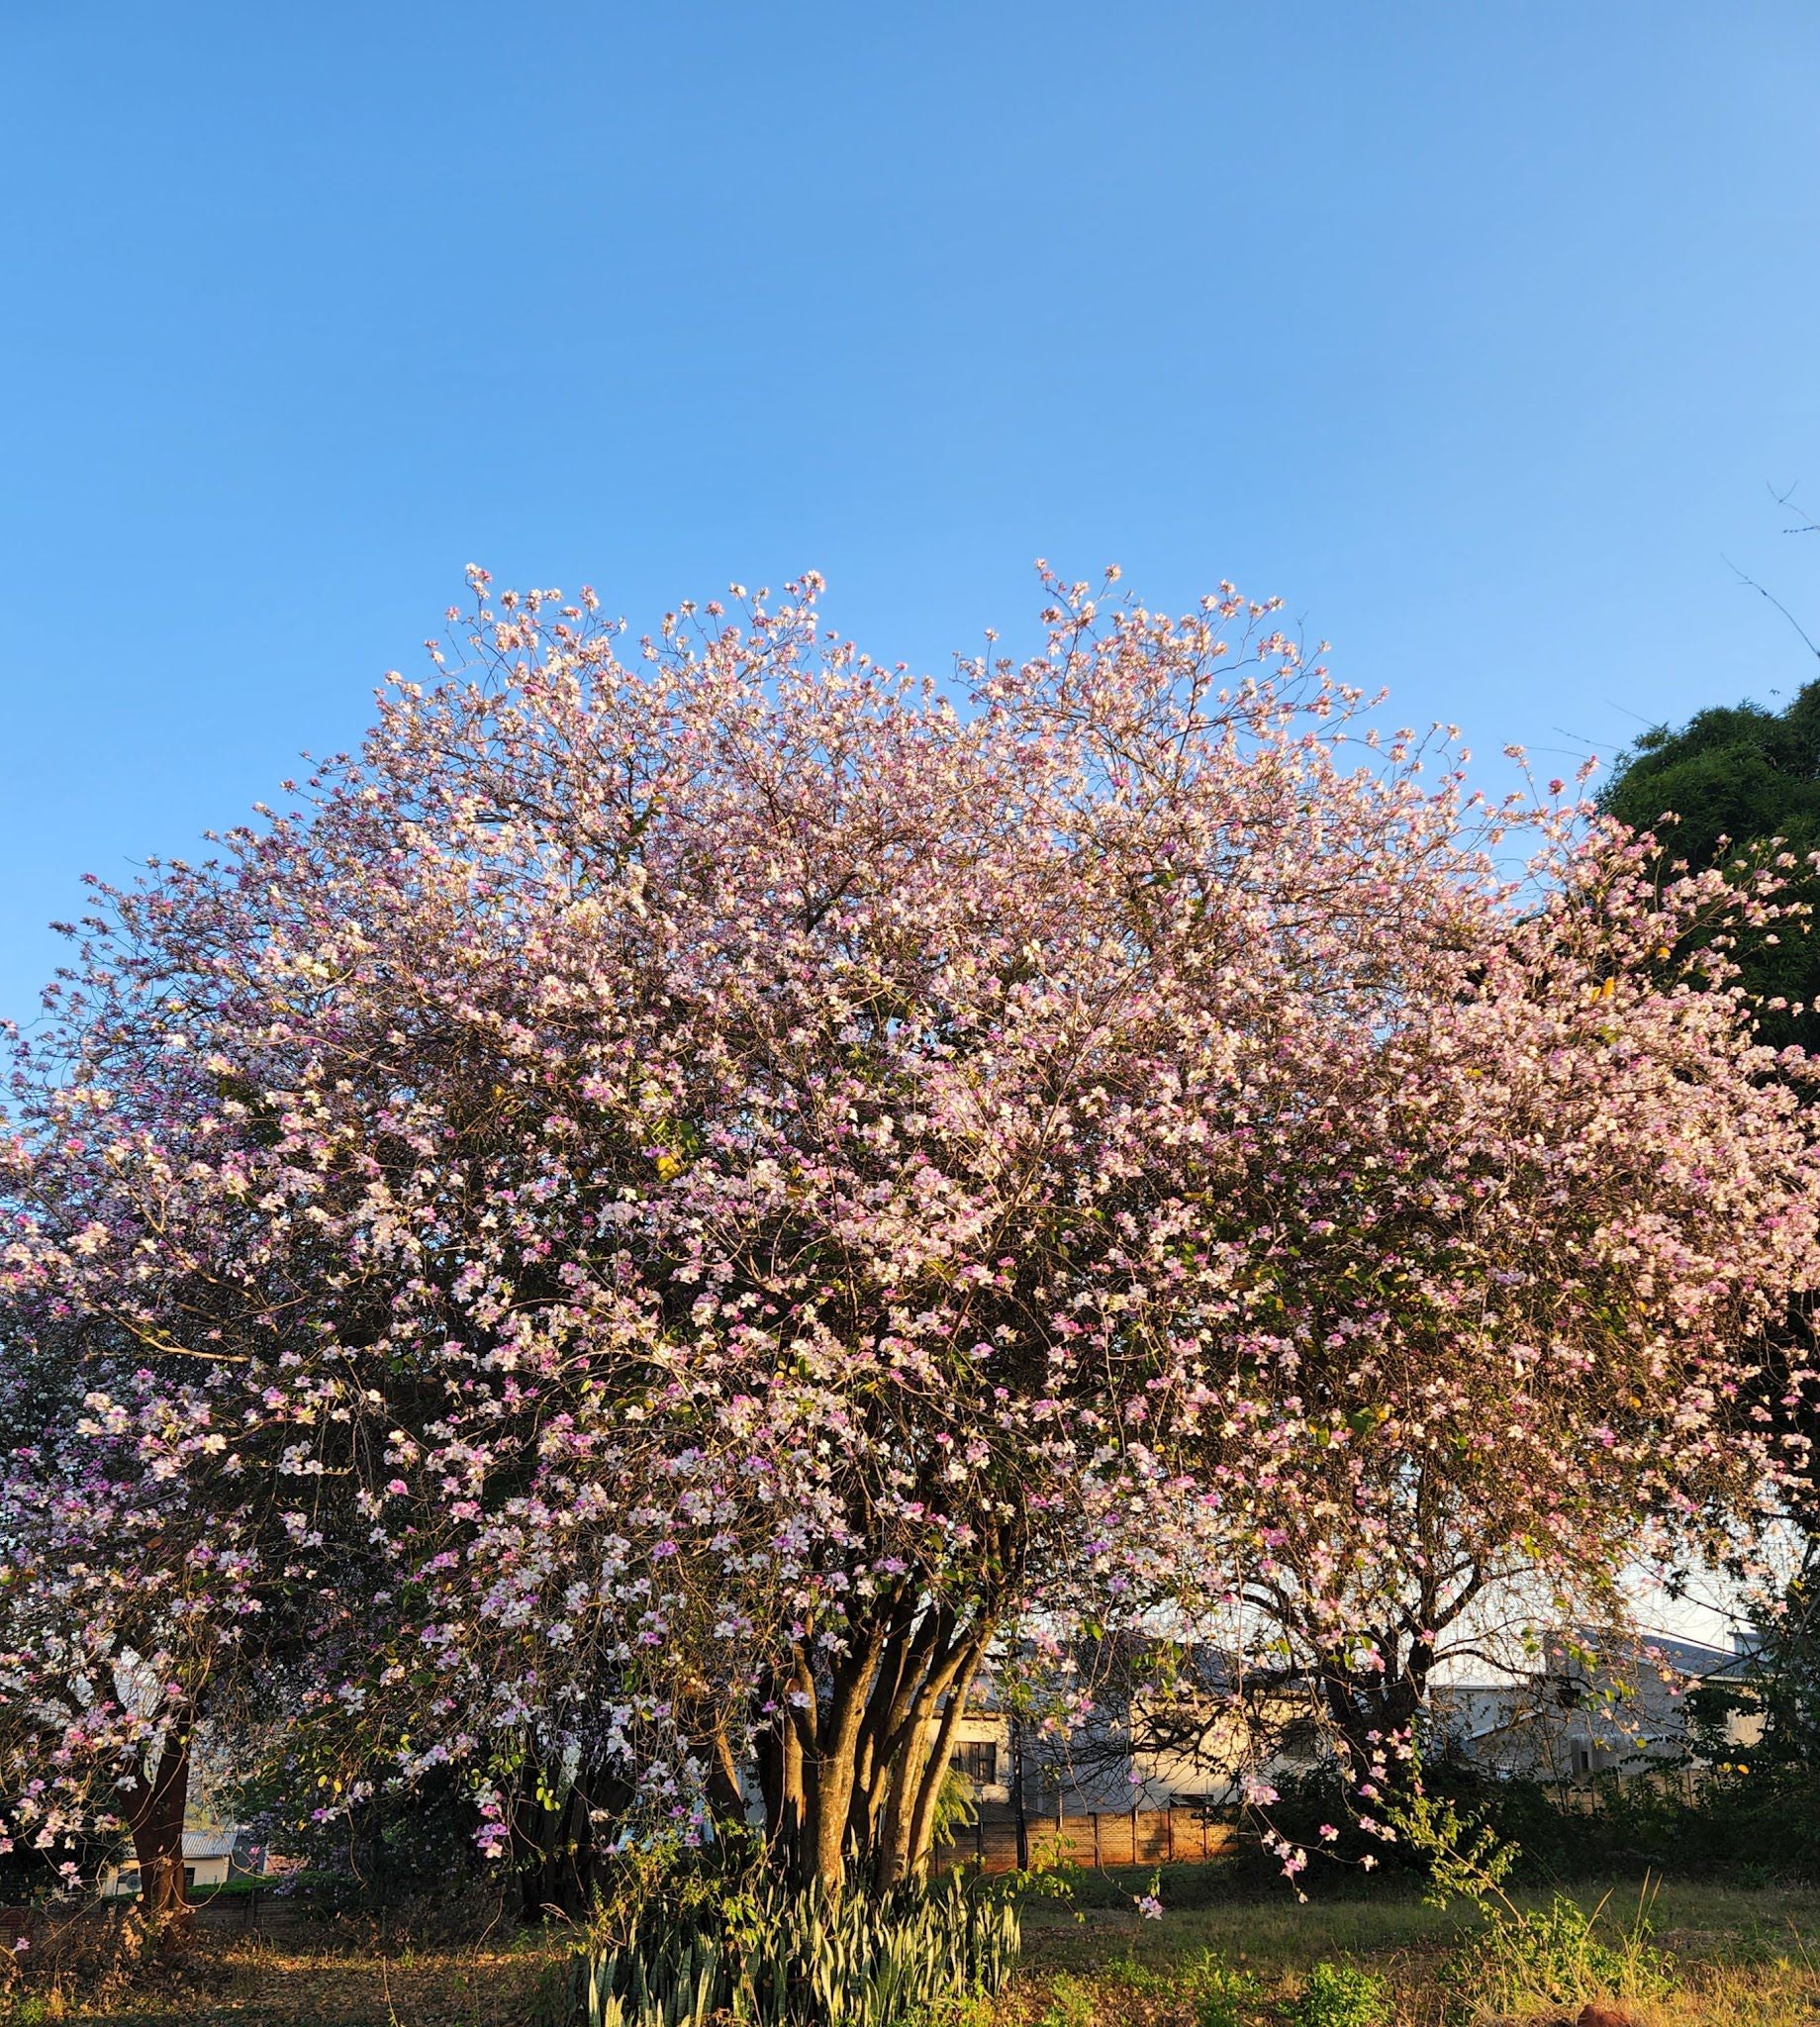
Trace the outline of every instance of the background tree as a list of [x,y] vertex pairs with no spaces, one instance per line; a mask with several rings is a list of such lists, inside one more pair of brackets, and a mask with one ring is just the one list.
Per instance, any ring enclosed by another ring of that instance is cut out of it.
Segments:
[[[1790,912],[1770,925],[1727,925],[1740,983],[1754,996],[1764,1038],[1812,1050],[1820,1040],[1820,938],[1812,927],[1820,881],[1820,678],[1805,682],[1777,712],[1750,701],[1705,708],[1679,727],[1652,726],[1621,758],[1598,799],[1601,810],[1660,841],[1660,869],[1744,869],[1772,858],[1782,866]],[[1803,1443],[1820,1440],[1820,1413],[1797,1375],[1812,1363],[1816,1324],[1809,1293],[1797,1291],[1768,1328],[1760,1352],[1765,1409]],[[1815,1639],[1810,1577],[1789,1593],[1787,1625],[1770,1635],[1769,1650],[1786,1661],[1791,1644]],[[1820,1508],[1796,1487],[1791,1506],[1809,1536],[1808,1565],[1820,1554]],[[1793,1066],[1795,1087],[1805,1104],[1813,1098],[1805,1066]],[[1796,532],[1817,531],[1806,515]]]
[[[1820,847],[1820,678],[1805,683],[1779,712],[1749,702],[1703,709],[1680,727],[1653,726],[1622,757],[1598,798],[1600,809],[1638,830],[1659,835],[1665,863],[1706,870],[1775,851],[1788,853],[1788,899],[1810,912],[1820,889],[1809,859]],[[1820,1035],[1820,945],[1806,913],[1759,928],[1741,925],[1734,953],[1743,984],[1764,1002],[1763,1030],[1767,1039],[1793,1041],[1810,1050]]]

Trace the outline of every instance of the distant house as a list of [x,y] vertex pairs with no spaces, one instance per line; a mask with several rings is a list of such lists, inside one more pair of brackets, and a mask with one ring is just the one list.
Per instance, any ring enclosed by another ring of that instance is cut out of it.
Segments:
[[[1092,1713],[1083,1727],[1063,1736],[1009,1716],[989,1689],[959,1721],[949,1759],[989,1821],[1019,1813],[1034,1821],[1184,1807],[1215,1808],[1236,1802],[1246,1775],[1282,1764],[1282,1751],[1315,1735],[1302,1698],[1292,1690],[1235,1694],[1225,1661],[1207,1646],[1181,1657],[1171,1686],[1164,1689],[1147,1681],[1144,1643],[1133,1642],[1107,1656],[1109,1642],[1095,1651],[1100,1671]],[[1260,1727],[1277,1742],[1261,1764]]]
[[[1493,1682],[1448,1684],[1435,1689],[1430,1702],[1435,1725],[1450,1750],[1492,1773],[1572,1786],[1602,1774],[1627,1776],[1697,1763],[1688,1720],[1688,1695],[1703,1686],[1739,1683],[1753,1648],[1749,1635],[1738,1634],[1726,1649],[1669,1635],[1641,1635],[1588,1663],[1568,1642],[1549,1641],[1535,1667]],[[1762,1717],[1747,1710],[1727,1719],[1726,1743],[1743,1748],[1753,1745],[1762,1734]]]
[[[1133,1652],[1121,1690],[1116,1670],[1085,1725],[1065,1739],[1018,1726],[988,1691],[957,1726],[950,1758],[988,1821],[1018,1813],[1034,1820],[1187,1806],[1217,1809],[1238,1803],[1248,1776],[1275,1782],[1316,1768],[1330,1751],[1312,1691],[1292,1684],[1238,1692],[1220,1658],[1209,1649],[1190,1655],[1168,1693],[1142,1687],[1143,1657]],[[1641,1637],[1588,1663],[1573,1642],[1547,1642],[1533,1666],[1515,1666],[1500,1679],[1443,1682],[1431,1688],[1429,1713],[1443,1749],[1491,1773],[1571,1786],[1607,1772],[1621,1776],[1689,1763],[1692,1753],[1687,1697],[1702,1685],[1737,1684],[1749,1659],[1750,1641],[1739,1635],[1729,1649],[1664,1635]],[[1761,1735],[1762,1719],[1748,1709],[1728,1719],[1726,1743],[1747,1749]]]
[[1004,1713],[988,1707],[967,1709],[957,1722],[950,1754],[950,1767],[964,1777],[976,1802],[1005,1803],[1011,1799],[1012,1751],[1012,1725]]
[[[182,1844],[185,1892],[206,1894],[210,1889],[224,1885],[232,1879],[258,1876],[266,1869],[264,1849],[246,1842],[246,1833],[234,1825],[220,1825],[184,1830]],[[129,1863],[106,1870],[99,1888],[103,1897],[137,1896],[141,1886],[138,1864]]]

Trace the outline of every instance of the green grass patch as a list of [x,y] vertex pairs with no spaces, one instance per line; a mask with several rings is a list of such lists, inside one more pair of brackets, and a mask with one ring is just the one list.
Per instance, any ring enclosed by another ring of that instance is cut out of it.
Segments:
[[[1577,1883],[1570,1891],[1516,1890],[1503,1933],[1469,1909],[1440,1910],[1423,1902],[1414,1881],[1383,1880],[1370,1891],[1296,1901],[1290,1890],[1213,1892],[1200,1867],[1096,1874],[1072,1899],[1034,1898],[1024,1907],[1025,1972],[993,2012],[994,2027],[1484,2027],[1494,2019],[1540,2024],[1573,2017],[1564,1995],[1617,1990],[1647,2027],[1815,2027],[1820,2021],[1820,1890],[1631,1881]],[[1164,1905],[1161,1921],[1142,1918],[1135,1898],[1154,1889]]]

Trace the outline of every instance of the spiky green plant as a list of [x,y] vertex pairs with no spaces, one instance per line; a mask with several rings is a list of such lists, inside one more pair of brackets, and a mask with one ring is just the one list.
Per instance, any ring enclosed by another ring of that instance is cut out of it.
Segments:
[[706,1898],[653,1893],[584,1944],[546,2003],[545,2017],[557,2027],[701,2027],[723,2020],[747,2027],[906,2027],[945,2002],[1002,1989],[1014,1968],[1020,1940],[1017,1910],[1007,1899],[951,1878],[929,1888],[871,1900],[856,1891],[835,1901],[817,1887],[794,1893],[774,1882],[741,1882]]

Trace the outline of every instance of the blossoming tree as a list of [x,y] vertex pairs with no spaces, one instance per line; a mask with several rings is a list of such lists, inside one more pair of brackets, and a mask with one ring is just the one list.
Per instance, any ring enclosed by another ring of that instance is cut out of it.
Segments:
[[[630,656],[588,599],[489,597],[478,572],[472,666],[389,691],[369,741],[204,866],[172,865],[106,897],[48,1032],[20,1053],[6,1152],[8,1343],[74,1329],[82,1410],[56,1422],[57,1482],[106,1481],[190,1517],[183,1642],[134,1635],[102,1606],[108,1563],[58,1594],[54,1634],[15,1618],[8,1664],[23,1681],[59,1640],[85,1640],[89,1686],[21,1820],[72,1819],[106,1732],[93,1683],[126,1652],[181,1703],[199,1651],[286,1669],[298,1747],[332,1796],[449,1763],[469,1771],[496,1849],[536,1812],[574,1844],[634,1803],[695,1823],[761,1804],[775,1862],[837,1888],[854,1865],[885,1886],[924,1870],[955,1723],[994,1646],[1120,1624],[1184,1639],[1258,1586],[1293,1584],[1333,1667],[1367,1668],[1411,1481],[1442,1487],[1564,1592],[1599,1586],[1655,1531],[1665,1548],[1765,1512],[1806,1458],[1752,1415],[1752,1341],[1770,1309],[1814,1279],[1819,1186],[1811,1132],[1728,977],[1714,926],[1774,912],[1773,879],[1744,894],[1707,875],[1659,890],[1628,833],[1570,809],[1499,815],[1470,806],[1445,748],[1390,734],[1229,589],[1180,621],[1053,580],[1043,651],[969,665],[953,692],[912,683],[820,628],[814,585],[674,616]],[[1491,861],[1500,822],[1529,827],[1535,862],[1512,882]],[[216,1558],[199,1517],[228,1510],[236,1554]],[[295,1630],[261,1645],[231,1630],[268,1617]]]

